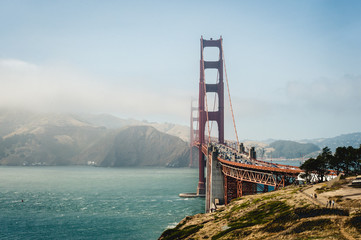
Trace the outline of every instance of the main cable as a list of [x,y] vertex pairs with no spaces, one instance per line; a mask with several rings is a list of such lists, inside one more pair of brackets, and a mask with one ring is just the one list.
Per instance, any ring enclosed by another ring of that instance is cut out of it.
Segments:
[[232,104],[230,93],[228,79],[226,68],[225,58],[224,57],[223,44],[221,44],[221,48],[222,52],[223,62],[225,74],[227,87],[229,100],[230,102],[230,106],[233,122],[235,133],[236,134],[237,146],[239,145],[238,133],[237,132],[235,121],[233,109]]

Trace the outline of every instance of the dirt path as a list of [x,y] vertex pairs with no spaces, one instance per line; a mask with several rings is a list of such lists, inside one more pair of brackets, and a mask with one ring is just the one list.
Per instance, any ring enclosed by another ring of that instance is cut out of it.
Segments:
[[[305,222],[310,221],[318,220],[323,219],[331,219],[334,221],[338,219],[339,218],[343,218],[345,217],[337,216],[320,216],[318,217],[313,217],[305,219],[300,220],[299,222],[295,224],[291,227],[269,238],[270,239],[275,240],[282,239],[286,239],[288,238],[288,234],[290,234],[302,224]],[[344,226],[343,228],[344,223],[344,219],[342,219],[342,224],[339,229],[341,234],[343,238],[339,238],[341,239],[354,240],[356,240],[356,239],[346,232]]]
[[[345,189],[337,190],[332,192],[328,192],[320,194],[318,194],[314,191],[321,186],[320,184],[316,184],[309,187],[300,192],[305,196],[305,197],[308,201],[312,202],[312,203],[321,207],[326,207],[328,202],[329,198],[338,195],[344,196],[348,196],[350,195],[357,198],[361,198],[361,191],[355,190],[353,189],[352,188],[350,192],[349,189],[343,190]],[[339,227],[340,231],[344,238],[350,240],[355,240],[355,238],[349,234],[346,230],[344,226],[345,224],[345,219],[342,219],[342,223]],[[317,198],[314,197],[314,196],[315,196],[315,192],[317,194]]]
[[[319,187],[318,185],[312,185],[312,186],[300,192],[303,193],[313,204],[318,205],[322,207],[326,207],[328,199],[322,196],[321,196],[315,192],[315,189]],[[317,198],[315,198],[315,194],[317,194]]]
[[344,227],[345,223],[345,220],[344,218],[340,227],[340,231],[341,233],[346,239],[351,240],[356,240],[355,238],[350,235],[347,231],[346,232]]

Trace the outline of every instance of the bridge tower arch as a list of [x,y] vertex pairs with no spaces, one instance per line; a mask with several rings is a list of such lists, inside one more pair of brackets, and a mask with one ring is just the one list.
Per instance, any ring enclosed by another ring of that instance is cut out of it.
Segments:
[[[218,128],[218,142],[224,144],[224,93],[223,70],[223,61],[222,38],[215,40],[212,39],[208,40],[202,38],[201,36],[200,43],[200,75],[199,88],[198,111],[199,124],[198,131],[199,142],[200,146],[206,143],[206,123],[210,121],[216,121]],[[205,157],[202,151],[202,147],[199,148],[199,181],[197,189],[197,195],[205,194],[205,176],[204,172],[205,164]],[[217,93],[218,103],[218,110],[213,111],[209,112],[206,103],[206,93],[211,92]],[[218,60],[214,61],[209,61],[204,59],[204,47],[214,47],[219,49],[219,56]],[[218,83],[206,83],[205,74],[206,69],[218,69]],[[210,135],[209,131],[207,134]]]

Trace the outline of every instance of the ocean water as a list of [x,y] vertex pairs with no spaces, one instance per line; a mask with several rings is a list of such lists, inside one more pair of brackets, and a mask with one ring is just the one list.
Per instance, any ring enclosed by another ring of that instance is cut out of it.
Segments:
[[157,239],[166,228],[173,227],[186,216],[204,212],[204,199],[196,198],[179,198],[178,194],[182,192],[195,192],[198,180],[197,169],[143,168],[109,168],[87,167],[0,167],[0,239],[138,239]]

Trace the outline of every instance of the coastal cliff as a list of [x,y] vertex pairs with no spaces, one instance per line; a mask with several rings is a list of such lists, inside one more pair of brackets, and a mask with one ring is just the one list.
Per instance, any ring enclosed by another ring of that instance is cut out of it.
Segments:
[[[325,183],[307,187],[290,186],[282,190],[256,195],[246,196],[231,202],[228,206],[219,208],[216,212],[185,217],[175,228],[166,230],[159,239],[163,240],[172,239],[284,239],[360,239],[361,233],[361,192],[354,194],[350,194],[351,198],[338,195],[341,187],[347,188],[347,183],[342,182],[343,186],[339,185],[335,188],[328,189],[330,191],[324,191],[321,189],[326,189]],[[335,200],[335,205],[330,207],[325,205],[329,199]],[[320,197],[316,199],[311,197],[312,192],[319,192]],[[344,191],[343,194],[348,193]]]

